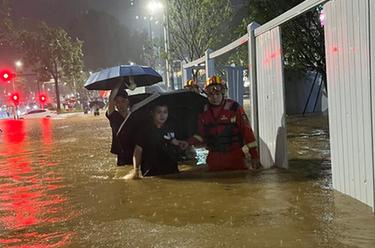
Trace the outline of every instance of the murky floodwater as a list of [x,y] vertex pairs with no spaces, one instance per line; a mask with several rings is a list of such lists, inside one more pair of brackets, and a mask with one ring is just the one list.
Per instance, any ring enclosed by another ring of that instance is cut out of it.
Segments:
[[109,125],[103,115],[98,117],[80,115],[59,119],[25,120],[21,121],[7,120],[0,121],[0,128],[4,131],[0,136],[0,247],[341,247],[375,247],[375,218],[370,208],[331,189],[328,135],[321,118],[292,118],[289,122],[290,170],[273,169],[257,172],[206,173],[204,166],[194,167],[182,166],[183,172],[176,176],[147,179],[129,182],[120,179],[130,168],[115,167],[115,157],[109,154],[110,134]]

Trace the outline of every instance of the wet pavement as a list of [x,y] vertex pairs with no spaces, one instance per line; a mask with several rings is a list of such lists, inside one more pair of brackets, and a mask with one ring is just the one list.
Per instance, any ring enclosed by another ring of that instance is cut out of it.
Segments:
[[375,218],[371,209],[363,204],[332,189],[331,182],[328,134],[326,117],[290,118],[288,129],[290,170],[274,169],[255,172],[247,171],[219,173],[208,173],[205,166],[182,165],[180,174],[162,178],[150,178],[128,182],[120,178],[131,168],[115,166],[116,159],[109,152],[111,134],[108,123],[103,115],[97,117],[79,114],[74,116],[61,116],[57,119],[13,120],[0,120],[0,128],[4,131],[0,135],[0,247],[341,247],[375,247]]

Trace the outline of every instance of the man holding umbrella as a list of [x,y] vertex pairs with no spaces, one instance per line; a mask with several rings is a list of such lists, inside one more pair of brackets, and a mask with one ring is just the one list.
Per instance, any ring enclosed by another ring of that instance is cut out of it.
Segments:
[[132,164],[132,157],[134,146],[133,142],[131,140],[121,147],[117,134],[122,124],[128,115],[129,113],[128,107],[129,105],[129,101],[127,93],[123,88],[126,88],[133,91],[136,87],[152,85],[162,81],[162,76],[150,67],[137,65],[119,65],[109,68],[107,68],[91,74],[85,83],[84,87],[89,90],[112,90],[111,92],[109,104],[106,114],[112,128],[112,143],[111,152],[118,155],[117,165]]
[[109,97],[108,110],[107,108],[106,116],[109,120],[112,131],[112,138],[111,153],[116,154],[117,156],[117,165],[120,166],[128,164],[132,164],[133,147],[121,147],[120,143],[117,136],[117,133],[121,125],[129,114],[129,103],[127,91],[123,89],[120,89],[120,85],[112,90]]
[[206,81],[205,90],[209,102],[199,117],[198,126],[198,133],[187,141],[192,145],[203,144],[207,145],[209,152],[207,160],[208,167],[210,171],[230,170],[236,170],[247,169],[245,162],[245,157],[251,157],[251,168],[256,169],[260,168],[259,155],[257,149],[257,143],[249,121],[242,107],[236,102],[230,99],[226,99],[226,83],[218,76],[213,76]]

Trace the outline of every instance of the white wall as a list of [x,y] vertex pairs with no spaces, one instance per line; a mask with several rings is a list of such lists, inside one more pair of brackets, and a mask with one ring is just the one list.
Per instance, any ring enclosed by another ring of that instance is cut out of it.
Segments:
[[334,188],[367,204],[374,207],[374,196],[373,125],[372,121],[373,116],[370,69],[369,6],[369,2],[375,2],[371,0],[332,0],[325,5],[324,9],[326,16],[325,30],[328,86],[329,116],[330,127],[331,149],[333,184]]
[[[373,159],[375,156],[375,123],[375,1],[371,0],[369,0],[370,6],[369,22],[370,24],[370,41],[371,47],[370,56],[371,62],[370,60],[371,66],[371,83],[372,93],[371,91],[372,97],[372,127],[373,149],[372,154],[373,152]],[[373,210],[375,210],[375,164],[373,160],[373,187],[372,191],[373,199]]]
[[283,68],[280,27],[277,27],[256,37],[256,48],[258,96],[259,130],[259,147],[262,165],[267,169],[275,165],[286,168],[288,166],[287,155],[286,130],[285,117],[284,89]]

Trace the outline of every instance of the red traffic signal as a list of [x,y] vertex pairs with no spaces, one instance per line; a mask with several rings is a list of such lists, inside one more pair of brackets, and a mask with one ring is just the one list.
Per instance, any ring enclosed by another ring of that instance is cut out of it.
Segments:
[[20,98],[18,93],[14,93],[11,95],[11,99],[15,105],[18,105],[19,104],[19,100]]
[[47,99],[46,95],[42,94],[40,96],[39,94],[39,99],[40,103],[44,103],[48,100]]
[[0,73],[0,77],[2,81],[11,81],[15,76],[16,75],[9,70],[2,70]]

